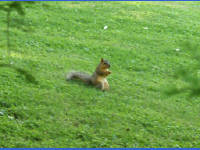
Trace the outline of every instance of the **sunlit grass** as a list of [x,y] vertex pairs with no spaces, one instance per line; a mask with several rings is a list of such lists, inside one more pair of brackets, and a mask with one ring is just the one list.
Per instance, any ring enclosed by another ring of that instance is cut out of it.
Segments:
[[[199,147],[200,129],[199,115],[200,111],[200,97],[189,97],[188,91],[171,97],[162,92],[173,84],[180,88],[186,85],[184,81],[173,78],[178,66],[195,64],[195,60],[188,54],[182,43],[187,40],[199,43],[199,2],[193,2],[67,2],[38,2],[27,9],[24,17],[19,16],[15,13],[12,14],[11,31],[11,52],[9,56],[6,50],[6,26],[5,22],[6,18],[5,13],[0,13],[1,34],[0,39],[0,64],[12,63],[14,67],[22,68],[35,77],[37,84],[26,81],[26,76],[9,67],[0,67],[0,147]],[[86,86],[80,82],[67,82],[65,78],[67,72],[74,70],[83,71],[92,74],[102,57],[111,61],[111,69],[112,73],[108,78],[111,89],[107,92],[103,92],[90,86]]]

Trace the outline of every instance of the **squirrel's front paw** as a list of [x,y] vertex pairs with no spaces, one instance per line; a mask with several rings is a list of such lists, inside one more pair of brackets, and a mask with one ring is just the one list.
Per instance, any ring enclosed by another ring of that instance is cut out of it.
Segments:
[[111,74],[111,71],[107,71],[107,75]]

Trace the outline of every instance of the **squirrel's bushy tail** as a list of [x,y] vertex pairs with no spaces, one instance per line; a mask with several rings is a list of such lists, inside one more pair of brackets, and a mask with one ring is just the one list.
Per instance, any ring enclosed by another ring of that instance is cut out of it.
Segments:
[[91,76],[87,74],[82,72],[77,72],[73,71],[69,73],[68,72],[66,79],[68,80],[79,79],[88,84],[92,83],[91,82]]

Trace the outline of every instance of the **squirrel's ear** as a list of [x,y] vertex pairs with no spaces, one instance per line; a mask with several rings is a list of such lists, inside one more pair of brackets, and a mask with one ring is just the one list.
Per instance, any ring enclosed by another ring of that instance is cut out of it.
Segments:
[[101,60],[102,63],[104,61],[102,57]]

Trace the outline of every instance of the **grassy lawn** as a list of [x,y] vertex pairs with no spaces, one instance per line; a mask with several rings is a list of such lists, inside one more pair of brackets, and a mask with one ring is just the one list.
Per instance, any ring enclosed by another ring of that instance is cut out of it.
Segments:
[[[0,147],[200,147],[200,97],[189,97],[188,91],[171,97],[167,95],[162,91],[173,84],[181,87],[185,85],[184,81],[175,79],[173,76],[177,68],[182,65],[192,65],[196,63],[187,52],[182,43],[188,41],[198,44],[200,39],[200,2],[194,2],[37,2],[26,9],[26,16],[20,16],[16,13],[12,13],[10,29],[11,50],[9,56],[6,50],[6,13],[1,10],[0,17],[0,64],[12,63],[12,66],[25,69],[36,78],[37,83],[29,82],[24,75],[20,75],[15,69],[10,67],[0,66]],[[103,92],[80,82],[66,82],[65,77],[67,72],[74,70],[92,73],[102,57],[111,61],[111,69],[112,73],[108,78],[111,89],[107,92]],[[105,25],[109,28],[104,29]]]

